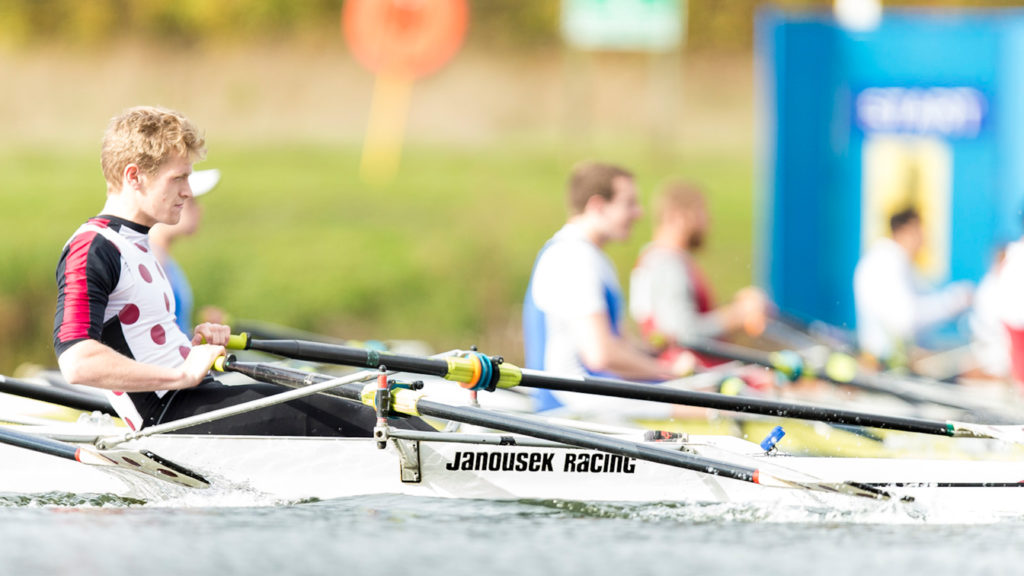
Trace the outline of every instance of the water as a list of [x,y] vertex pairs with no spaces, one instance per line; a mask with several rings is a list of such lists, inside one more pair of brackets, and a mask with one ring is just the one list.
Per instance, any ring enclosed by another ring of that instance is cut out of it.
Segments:
[[667,504],[623,505],[532,501],[504,502],[385,496],[360,497],[318,502],[244,506],[159,506],[103,496],[83,497],[57,494],[31,498],[0,495],[0,575],[75,575],[130,573],[161,575],[285,574],[292,575],[347,574],[531,575],[538,574],[624,575],[687,574],[819,574],[840,575],[907,574],[949,575],[1018,573],[1024,561],[1024,519],[1003,522],[936,524],[891,511],[868,517],[804,510],[755,509],[725,505],[704,506]]

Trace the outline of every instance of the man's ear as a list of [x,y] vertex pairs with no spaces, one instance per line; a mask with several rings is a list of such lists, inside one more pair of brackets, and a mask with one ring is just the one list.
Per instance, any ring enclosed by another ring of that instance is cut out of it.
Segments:
[[123,182],[132,188],[137,189],[141,183],[141,178],[142,174],[138,165],[134,164],[128,164],[123,171]]
[[598,194],[593,194],[595,195],[590,196],[585,204],[583,212],[600,211],[607,204],[607,200],[602,196]]

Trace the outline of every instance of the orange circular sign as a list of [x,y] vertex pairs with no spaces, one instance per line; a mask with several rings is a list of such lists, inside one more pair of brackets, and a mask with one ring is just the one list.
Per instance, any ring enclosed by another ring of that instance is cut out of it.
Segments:
[[342,14],[342,29],[349,46],[357,60],[373,72],[418,77],[424,76],[438,69],[458,51],[464,37],[468,22],[468,8],[466,0],[346,0]]

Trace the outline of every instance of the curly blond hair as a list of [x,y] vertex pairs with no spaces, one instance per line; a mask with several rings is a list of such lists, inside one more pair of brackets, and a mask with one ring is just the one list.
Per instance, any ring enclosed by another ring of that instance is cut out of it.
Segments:
[[179,112],[158,107],[138,106],[126,110],[111,120],[104,135],[101,156],[101,166],[109,190],[119,190],[122,184],[122,176],[128,164],[136,164],[146,174],[155,174],[162,164],[173,155],[187,155],[194,162],[204,159],[206,152],[204,137],[194,123]]

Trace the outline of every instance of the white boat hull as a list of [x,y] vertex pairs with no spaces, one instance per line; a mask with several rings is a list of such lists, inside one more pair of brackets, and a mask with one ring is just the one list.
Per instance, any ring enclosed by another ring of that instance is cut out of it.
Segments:
[[[47,493],[106,494],[143,499],[148,502],[195,505],[231,505],[239,494],[250,496],[249,502],[273,503],[379,494],[461,498],[563,500],[598,502],[644,502],[733,503],[767,506],[792,506],[847,511],[905,507],[915,514],[969,514],[973,518],[1024,517],[1024,462],[821,458],[762,455],[756,445],[731,437],[691,437],[687,443],[656,443],[665,449],[686,449],[699,455],[754,468],[770,474],[813,479],[826,482],[858,482],[882,487],[898,497],[911,496],[915,502],[887,501],[795,488],[770,487],[588,450],[548,446],[481,445],[477,443],[392,440],[383,451],[370,439],[161,435],[122,445],[126,448],[144,448],[206,477],[212,485],[207,489],[185,488],[127,470],[90,466],[10,446],[0,444],[0,493],[35,494]],[[403,443],[406,455],[418,452],[418,458],[403,458],[395,442]]]

